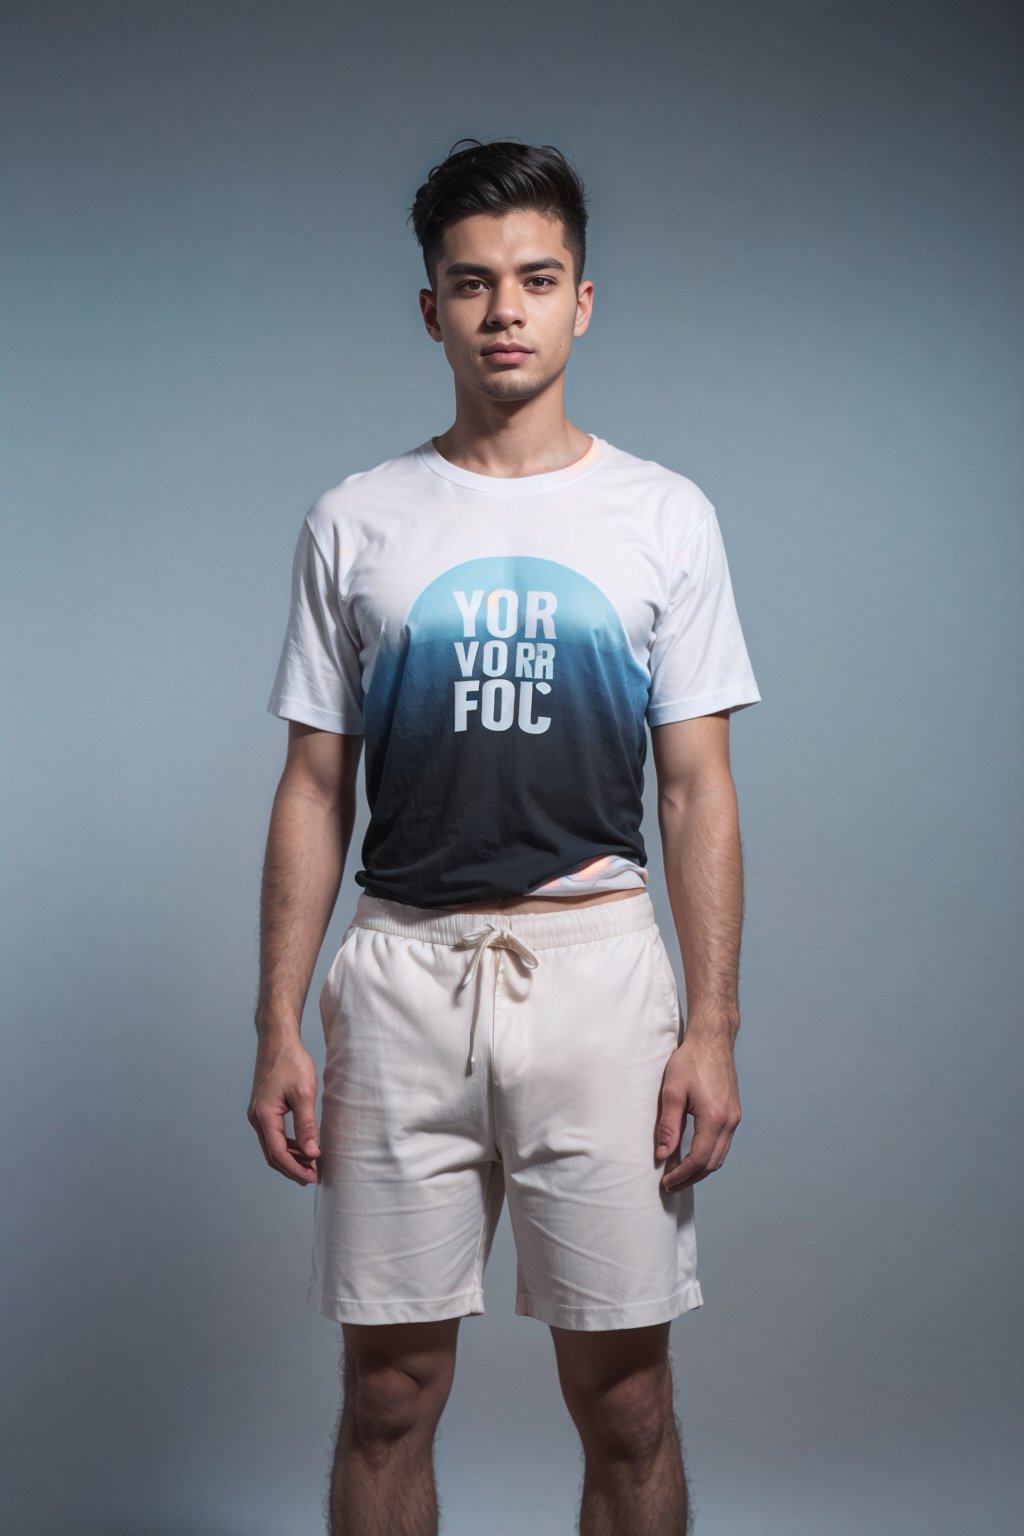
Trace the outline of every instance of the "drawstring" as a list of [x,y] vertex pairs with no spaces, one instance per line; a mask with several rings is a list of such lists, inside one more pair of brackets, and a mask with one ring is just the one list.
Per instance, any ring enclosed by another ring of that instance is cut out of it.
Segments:
[[[473,958],[459,986],[459,990],[470,982],[476,973],[483,951],[495,944],[515,951],[529,969],[537,968],[539,960],[532,950],[515,935],[490,923],[482,927],[462,935],[451,947],[458,948],[470,945],[475,946]],[[469,1068],[472,1072],[475,1059],[475,1032],[479,998],[479,988],[474,1003],[470,1035],[471,1049]]]

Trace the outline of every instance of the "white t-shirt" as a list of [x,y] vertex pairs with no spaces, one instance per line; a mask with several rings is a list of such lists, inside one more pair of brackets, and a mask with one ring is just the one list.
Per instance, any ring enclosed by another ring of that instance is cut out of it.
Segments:
[[365,781],[370,820],[355,881],[373,895],[421,907],[447,907],[539,893],[556,896],[647,884],[647,856],[641,833],[643,774],[649,726],[747,706],[760,700],[739,620],[716,510],[691,479],[594,437],[585,456],[566,468],[524,477],[492,477],[454,466],[428,441],[371,469],[350,475],[318,498],[302,522],[294,557],[290,613],[268,711],[332,732],[365,735]]

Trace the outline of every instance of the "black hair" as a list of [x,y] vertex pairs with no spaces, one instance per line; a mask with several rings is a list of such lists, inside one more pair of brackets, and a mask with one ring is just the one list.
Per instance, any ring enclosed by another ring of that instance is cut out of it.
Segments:
[[[578,172],[558,149],[551,145],[535,146],[504,140],[484,144],[475,139],[459,139],[443,162],[431,170],[425,183],[418,188],[409,218],[420,245],[431,289],[436,287],[436,270],[446,225],[458,218],[481,212],[498,214],[524,207],[560,218],[563,225],[566,243],[573,255],[574,283],[582,281],[586,249],[586,191]],[[458,144],[468,144],[472,147],[459,151]]]

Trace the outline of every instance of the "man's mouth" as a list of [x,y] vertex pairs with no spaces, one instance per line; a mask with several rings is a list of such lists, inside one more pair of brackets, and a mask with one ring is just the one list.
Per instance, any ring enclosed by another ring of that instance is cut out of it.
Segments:
[[533,354],[529,350],[516,344],[501,344],[485,349],[483,355],[498,363],[516,363]]

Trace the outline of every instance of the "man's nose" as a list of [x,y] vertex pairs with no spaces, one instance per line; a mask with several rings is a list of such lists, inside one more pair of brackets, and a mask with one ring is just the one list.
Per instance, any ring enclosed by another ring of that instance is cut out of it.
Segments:
[[488,321],[493,325],[503,326],[516,319],[522,319],[522,298],[517,285],[513,279],[506,282],[498,281],[492,290],[491,302],[488,308]]

